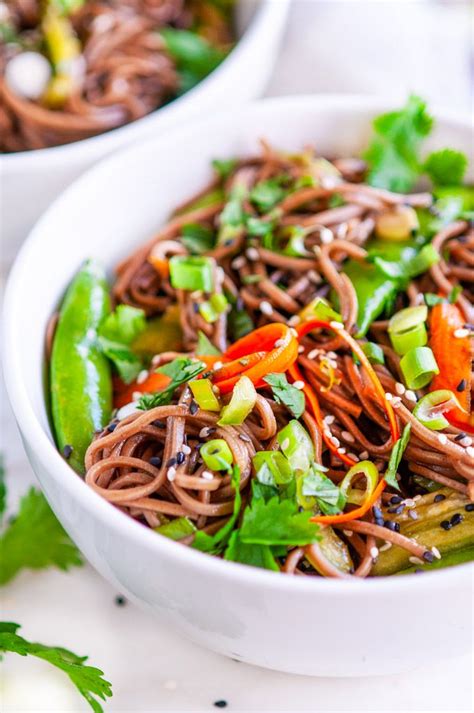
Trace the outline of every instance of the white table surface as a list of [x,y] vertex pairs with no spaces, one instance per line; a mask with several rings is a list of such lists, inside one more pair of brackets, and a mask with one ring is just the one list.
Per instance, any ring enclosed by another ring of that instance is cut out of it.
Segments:
[[[222,699],[228,701],[227,711],[258,711],[468,711],[472,709],[472,655],[458,656],[402,676],[350,679],[297,677],[259,669],[218,656],[185,641],[155,622],[130,602],[119,608],[113,601],[118,593],[87,566],[66,574],[58,571],[24,572],[1,592],[1,618],[21,623],[23,635],[34,640],[65,646],[81,654],[88,654],[92,664],[102,668],[113,685],[114,695],[105,710],[125,713],[165,711],[217,711],[212,702]],[[381,93],[403,96],[410,91],[418,92],[432,102],[467,112],[472,96],[469,71],[470,24],[468,3],[451,0],[445,2],[365,0],[305,0],[295,3],[278,65],[267,93],[278,94],[316,91]],[[62,673],[53,671],[43,662],[10,655],[5,658],[0,686],[0,707],[5,713],[68,712],[89,711]],[[1,450],[6,454],[10,507],[14,508],[19,496],[34,480],[2,390]]]

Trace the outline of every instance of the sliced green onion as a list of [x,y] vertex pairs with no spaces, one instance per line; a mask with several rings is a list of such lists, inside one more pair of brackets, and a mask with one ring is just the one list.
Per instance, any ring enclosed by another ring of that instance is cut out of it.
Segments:
[[233,455],[227,443],[224,439],[213,439],[203,444],[200,449],[200,454],[204,462],[209,469],[216,471],[229,471],[233,462]]
[[361,344],[362,349],[371,363],[383,365],[385,363],[385,359],[383,350],[378,344],[371,342],[368,342]]
[[225,311],[228,305],[228,301],[225,295],[221,293],[215,293],[210,297],[210,302],[215,311],[219,314]]
[[410,260],[409,271],[411,276],[418,276],[425,272],[432,266],[438,263],[440,259],[440,256],[438,252],[431,243],[430,243],[423,246],[419,252]]
[[400,366],[407,386],[410,389],[416,390],[424,387],[432,380],[435,375],[439,374],[439,369],[432,351],[429,347],[417,347],[412,349],[403,356],[400,362]]
[[242,376],[234,386],[230,402],[222,410],[220,418],[217,423],[220,425],[241,425],[253,409],[257,399],[257,393],[251,380],[247,376]]
[[213,390],[212,382],[208,379],[197,379],[189,382],[189,386],[193,394],[195,400],[200,408],[204,410],[219,412],[221,407],[218,399]]
[[332,308],[326,300],[321,297],[317,297],[301,310],[299,314],[300,319],[303,321],[310,319],[318,319],[324,321],[335,321],[342,322],[342,316]]
[[459,403],[454,393],[449,390],[436,390],[425,395],[418,401],[412,413],[423,425],[432,430],[442,430],[450,425],[448,421],[443,415],[443,413],[455,408],[461,408]]
[[[340,489],[347,501],[352,504],[362,505],[370,499],[379,481],[379,473],[375,465],[369,461],[362,461],[352,466],[340,484]],[[353,485],[362,475],[365,479],[365,490],[355,489]]]
[[256,477],[259,482],[268,485],[283,485],[291,482],[293,475],[291,467],[288,461],[282,453],[278,451],[260,451],[255,454],[252,460],[254,468],[256,472]]
[[421,305],[416,307],[409,307],[398,312],[390,319],[388,329],[389,335],[393,346],[396,352],[400,355],[404,355],[411,349],[424,346],[427,342],[427,333],[425,325],[428,313],[427,305]]
[[191,291],[197,291],[212,292],[213,286],[213,263],[211,259],[206,257],[192,256],[176,256],[170,257],[169,264],[171,285],[176,289],[181,289]]
[[197,529],[195,525],[186,517],[181,517],[175,519],[156,528],[154,531],[169,538],[176,541],[184,538],[195,533]]
[[281,449],[288,460],[293,470],[306,472],[314,462],[315,456],[314,445],[309,435],[306,430],[297,420],[293,419],[277,434],[277,439]]
[[312,496],[307,496],[303,493],[303,489],[305,484],[305,473],[302,473],[296,477],[296,500],[299,507],[301,507],[305,510],[310,510],[314,511],[316,507],[317,503],[316,497]]
[[227,299],[224,294],[218,293],[220,294],[213,294],[209,300],[204,302],[199,305],[199,311],[203,318],[209,323],[213,323],[218,320],[219,315],[227,309],[228,303]]

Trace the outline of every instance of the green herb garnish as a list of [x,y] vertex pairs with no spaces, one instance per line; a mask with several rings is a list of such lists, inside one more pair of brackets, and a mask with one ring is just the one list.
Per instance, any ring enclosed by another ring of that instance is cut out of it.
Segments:
[[155,373],[161,373],[169,376],[171,380],[169,385],[161,391],[150,394],[143,394],[137,404],[138,409],[146,410],[171,403],[175,391],[179,386],[194,378],[207,368],[203,362],[184,357],[179,357],[157,369]]
[[273,395],[277,402],[284,405],[295,418],[300,418],[305,409],[305,397],[303,392],[288,382],[286,374],[282,373],[271,373],[262,379],[271,386]]

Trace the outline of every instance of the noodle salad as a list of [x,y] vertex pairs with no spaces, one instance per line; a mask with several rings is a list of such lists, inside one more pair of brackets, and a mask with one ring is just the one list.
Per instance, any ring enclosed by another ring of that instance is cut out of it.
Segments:
[[231,49],[233,37],[231,18],[232,0],[217,3],[205,0],[13,0],[7,3],[0,2],[0,151],[12,152],[49,147],[85,139],[138,119],[192,88],[217,67]]
[[468,160],[449,147],[421,158],[422,142],[434,125],[422,99],[411,96],[405,107],[374,119],[374,137],[363,157],[322,157],[310,146],[292,155],[262,141],[260,156],[213,161],[213,181],[174,213],[158,234],[119,264],[111,289],[100,266],[90,260],[81,267],[49,325],[47,339],[52,419],[58,450],[90,488],[138,522],[175,541],[226,560],[300,576],[371,577],[423,571],[473,560],[474,508],[474,414],[471,407],[474,322],[474,189],[463,182]]

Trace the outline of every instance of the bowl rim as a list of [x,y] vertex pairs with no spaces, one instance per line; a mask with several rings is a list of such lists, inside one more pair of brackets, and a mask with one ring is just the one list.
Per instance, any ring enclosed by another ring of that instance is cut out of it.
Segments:
[[[285,19],[291,0],[258,0],[259,4],[250,22],[226,58],[208,75],[193,88],[176,98],[138,119],[88,138],[66,144],[38,149],[0,154],[0,169],[18,171],[37,168],[46,164],[66,162],[79,155],[83,158],[88,157],[92,160],[95,155],[99,157],[107,152],[119,149],[132,143],[141,141],[140,128],[148,121],[148,129],[153,122],[159,122],[161,117],[165,118],[174,112],[186,111],[191,104],[198,101],[200,96],[212,92],[213,88],[226,80],[227,73],[240,62],[241,56],[250,51],[252,46],[267,29],[275,23],[278,17]],[[186,121],[185,114],[182,121]]]
[[[7,392],[17,422],[22,424],[21,431],[27,433],[36,455],[59,487],[108,528],[118,531],[138,545],[163,554],[210,576],[221,577],[231,580],[237,585],[260,586],[286,593],[315,594],[322,592],[344,597],[344,593],[376,596],[383,593],[411,593],[435,586],[447,589],[466,581],[466,576],[472,576],[474,564],[467,563],[444,569],[423,572],[423,577],[407,576],[351,579],[347,581],[325,578],[297,578],[224,560],[181,545],[164,537],[157,537],[155,532],[130,518],[91,489],[66,463],[42,426],[22,380],[19,361],[16,357],[16,330],[15,325],[16,305],[21,296],[21,285],[26,283],[29,252],[42,240],[45,227],[57,208],[96,173],[109,169],[137,150],[143,151],[158,150],[161,142],[170,143],[184,131],[182,126],[156,138],[137,143],[107,157],[85,172],[57,197],[33,228],[23,245],[10,272],[5,292],[3,312],[4,369]],[[252,102],[239,109],[239,112],[254,112],[263,106],[270,107],[273,112],[290,107],[301,110],[306,105],[326,111],[344,108],[347,112],[362,107],[372,112],[385,111],[393,107],[394,99],[364,95],[335,94],[331,95],[295,95],[266,98]],[[463,128],[471,127],[469,117],[458,113],[432,110],[438,121],[454,123]],[[220,122],[235,116],[235,108],[215,115],[212,122]]]

